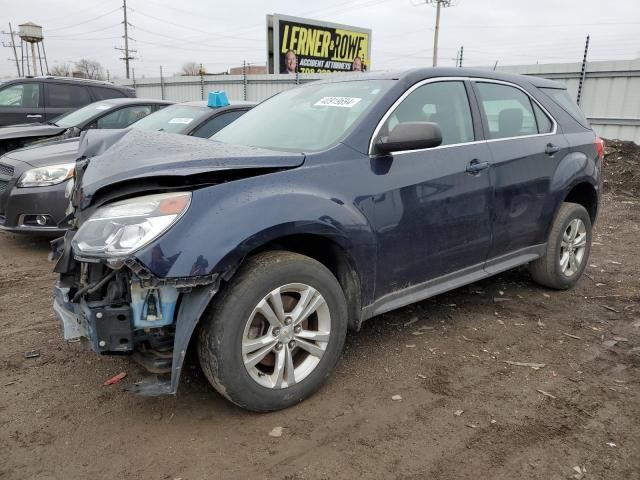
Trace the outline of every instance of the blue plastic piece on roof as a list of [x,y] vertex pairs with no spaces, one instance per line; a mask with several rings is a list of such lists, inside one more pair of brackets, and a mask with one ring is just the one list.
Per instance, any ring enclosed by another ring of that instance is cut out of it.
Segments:
[[217,91],[213,92],[208,92],[208,106],[214,108],[221,107],[229,105],[229,101],[225,92],[223,91]]

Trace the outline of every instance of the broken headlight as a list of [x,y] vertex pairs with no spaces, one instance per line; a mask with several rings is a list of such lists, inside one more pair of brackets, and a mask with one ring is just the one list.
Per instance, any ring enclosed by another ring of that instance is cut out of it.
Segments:
[[17,183],[17,187],[38,187],[56,185],[72,177],[76,163],[68,163],[66,164],[62,164],[36,168],[28,170],[22,174]]
[[148,244],[170,228],[190,206],[191,192],[180,192],[143,196],[117,202],[99,208],[80,228],[73,238],[72,245],[75,252],[82,255],[113,258],[126,256]]

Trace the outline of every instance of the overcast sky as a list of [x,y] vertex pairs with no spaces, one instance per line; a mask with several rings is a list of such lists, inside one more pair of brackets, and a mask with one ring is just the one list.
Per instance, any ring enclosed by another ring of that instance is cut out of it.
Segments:
[[[396,69],[431,65],[435,8],[417,0],[328,0],[324,1],[262,0],[128,0],[131,42],[130,48],[137,49],[137,59],[132,63],[137,77],[156,77],[162,64],[166,75],[179,71],[182,64],[188,61],[203,63],[208,72],[226,71],[229,67],[241,65],[243,60],[257,64],[266,64],[265,14],[279,13],[363,27],[372,29],[372,70]],[[453,0],[453,5],[442,12],[440,43],[440,65],[454,65],[457,49],[464,44],[464,66],[542,63],[581,61],[586,34],[591,34],[589,60],[630,59],[640,57],[640,0],[493,0]],[[98,60],[115,76],[124,77],[124,62],[117,58],[122,54],[113,48],[122,45],[122,0],[0,0],[0,30],[7,30],[10,21],[16,30],[19,24],[30,20],[42,25],[49,66],[85,58]],[[15,76],[16,71],[10,48],[3,48],[0,64],[0,77]]]

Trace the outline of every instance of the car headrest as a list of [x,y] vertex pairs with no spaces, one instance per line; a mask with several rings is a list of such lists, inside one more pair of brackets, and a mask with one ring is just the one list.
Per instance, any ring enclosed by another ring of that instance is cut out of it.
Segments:
[[511,108],[500,111],[498,119],[498,128],[501,137],[506,137],[515,136],[521,133],[523,121],[523,113],[521,109],[517,108]]

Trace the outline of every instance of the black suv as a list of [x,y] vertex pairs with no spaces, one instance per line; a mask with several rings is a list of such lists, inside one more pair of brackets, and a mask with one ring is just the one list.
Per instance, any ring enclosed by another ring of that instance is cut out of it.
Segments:
[[124,97],[136,97],[135,90],[129,87],[119,86],[103,81],[80,79],[63,77],[41,76],[42,77],[22,78],[8,81],[0,84],[0,126],[37,122],[46,122],[67,112],[96,101]]
[[421,69],[398,74],[368,74],[313,83],[272,96],[213,137],[214,142],[131,130],[127,135],[89,132],[81,147],[72,202],[75,207],[75,226],[55,248],[60,276],[54,306],[67,338],[87,337],[94,351],[105,354],[131,353],[153,372],[170,372],[170,380],[132,384],[131,389],[146,394],[175,393],[192,333],[202,369],[213,386],[233,403],[259,412],[287,407],[303,400],[318,388],[337,362],[349,327],[357,331],[364,320],[521,265],[529,265],[533,280],[549,288],[566,289],[576,284],[586,266],[600,198],[603,145],[561,84],[543,79],[467,69]]

